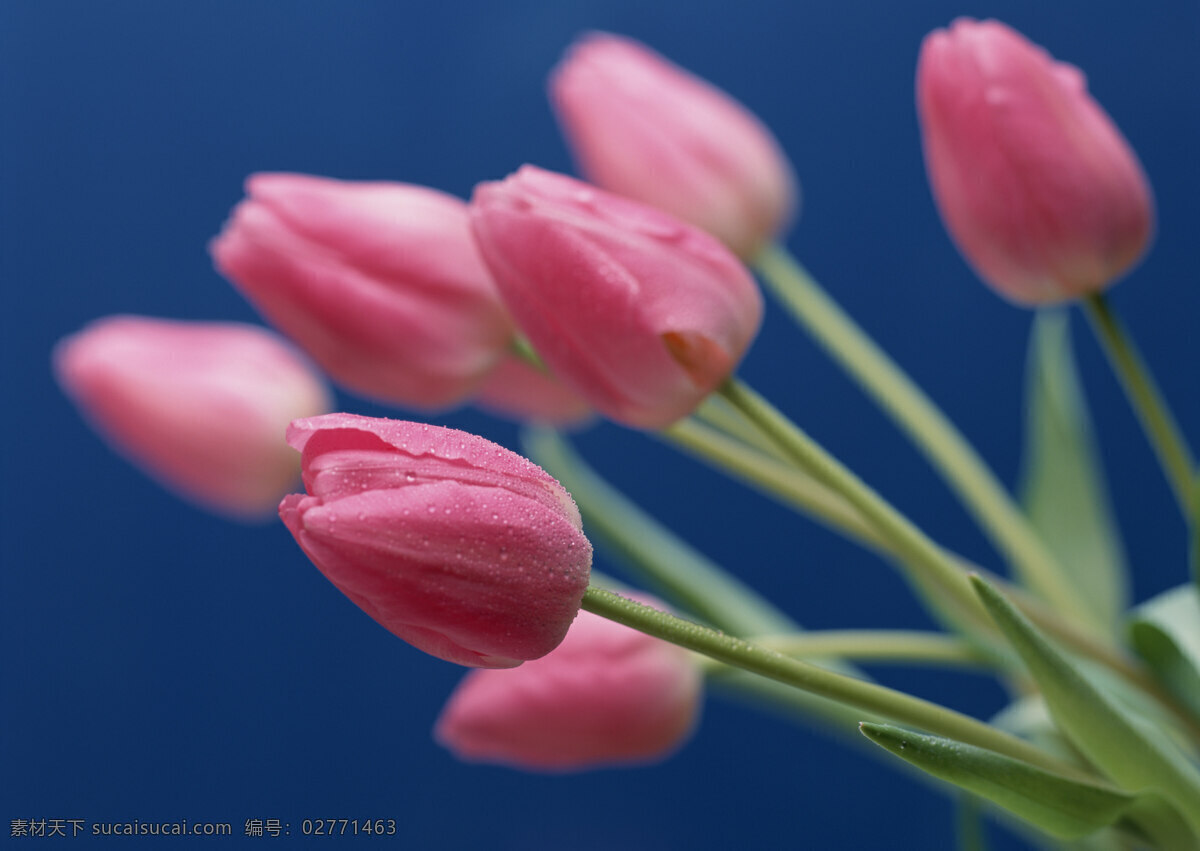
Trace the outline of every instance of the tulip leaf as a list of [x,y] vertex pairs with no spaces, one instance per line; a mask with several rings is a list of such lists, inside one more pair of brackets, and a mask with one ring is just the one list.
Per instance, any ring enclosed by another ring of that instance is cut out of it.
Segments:
[[1131,613],[1129,632],[1132,645],[1163,685],[1200,720],[1200,593],[1193,584],[1189,583],[1163,593],[1140,606]]
[[1126,569],[1124,555],[1108,497],[1103,470],[1094,442],[1090,418],[1070,342],[1069,316],[1063,311],[1043,311],[1036,315],[1031,331],[1026,380],[1026,418],[1021,497],[1027,516],[1063,567],[1085,606],[1105,625],[1115,625],[1127,604]]
[[1003,634],[1019,655],[1041,691],[1049,711],[1057,726],[1079,751],[1121,788],[1132,792],[1156,791],[1175,805],[1196,831],[1200,834],[1200,773],[1160,730],[1150,727],[1125,709],[1105,691],[1097,687],[1064,655],[996,590],[977,575],[970,578],[982,602]]
[[910,764],[1005,809],[1058,839],[1079,839],[1128,818],[1129,827],[1141,833],[1154,832],[1156,840],[1170,839],[1168,847],[1193,848],[1197,837],[1163,799],[1155,793],[1136,794],[1122,791],[1104,783],[1066,777],[994,752],[941,737],[919,734],[890,725],[865,723],[859,727],[869,739]]

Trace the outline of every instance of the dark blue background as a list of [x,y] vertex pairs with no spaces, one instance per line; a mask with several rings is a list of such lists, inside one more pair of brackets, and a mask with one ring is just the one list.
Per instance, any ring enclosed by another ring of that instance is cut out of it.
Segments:
[[[1113,293],[1194,441],[1200,433],[1196,335],[1200,301],[1197,273],[1200,7],[1190,0],[1138,4],[1089,0],[758,2],[592,0],[588,2],[334,2],[7,0],[0,4],[0,72],[4,408],[0,610],[0,818],[21,818],[225,821],[280,817],[297,832],[301,818],[396,818],[403,848],[937,848],[952,842],[948,800],[815,733],[714,697],[695,741],[661,767],[550,778],[458,764],[431,741],[428,729],[461,671],[407,648],[354,608],[312,568],[280,524],[245,528],[201,514],[164,493],[100,444],[52,382],[48,355],[55,340],[103,314],[127,312],[185,318],[256,320],[251,310],[212,269],[205,249],[253,170],[280,170],[425,183],[462,195],[526,162],[566,171],[571,165],[544,98],[544,77],[574,35],[593,27],[634,35],[741,98],[776,131],[803,180],[804,211],[788,242],[834,294],[940,401],[1009,483],[1018,469],[1021,380],[1029,314],[1001,302],[974,279],[942,232],[925,183],[911,93],[920,38],[960,14],[1000,17],[1087,72],[1093,90],[1137,147],[1156,190],[1161,222],[1147,262]],[[605,424],[579,436],[584,453],[638,501],[812,627],[921,626],[927,622],[889,568],[823,530],[676,456],[645,436]],[[994,567],[997,559],[926,465],[825,358],[774,309],[742,373],[945,544]],[[1083,323],[1075,335],[1128,546],[1135,556],[1138,599],[1183,581],[1183,528],[1158,469]],[[887,681],[985,717],[1002,705],[1001,693],[984,678],[882,670]],[[515,428],[469,411],[433,418],[513,445]],[[389,413],[342,396],[345,410]],[[384,846],[383,839],[359,837],[353,847]]]

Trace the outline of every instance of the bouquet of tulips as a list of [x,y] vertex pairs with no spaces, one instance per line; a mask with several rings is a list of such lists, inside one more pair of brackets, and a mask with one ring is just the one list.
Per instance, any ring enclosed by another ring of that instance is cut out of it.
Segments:
[[[101,320],[59,344],[54,361],[62,387],[115,449],[200,507],[236,517],[278,516],[316,567],[357,606],[412,647],[472,670],[449,699],[434,734],[458,758],[547,772],[644,763],[667,757],[693,733],[708,679],[870,748],[1042,843],[1092,849],[1200,849],[1200,470],[1146,364],[1103,293],[1144,254],[1154,226],[1151,190],[1135,154],[1072,66],[1059,62],[1002,23],[963,19],[927,36],[917,66],[917,104],[932,191],[952,240],[981,279],[1007,300],[1034,308],[1025,499],[1018,502],[935,404],[847,315],[777,240],[798,209],[798,182],[778,142],[741,104],[636,42],[594,34],[574,45],[550,80],[551,101],[586,181],[525,165],[504,181],[480,183],[469,203],[425,187],[387,182],[353,183],[296,174],[258,174],[210,249],[218,269],[299,351],[264,328],[120,316]],[[789,612],[683,542],[613,488],[572,451],[569,434],[600,419],[649,432],[872,550],[899,572],[944,631],[802,631]],[[765,305],[753,271],[787,313],[885,410],[960,499],[1003,558],[995,573],[942,547],[734,373],[761,325]],[[1113,524],[1061,313],[1050,308],[1076,301],[1087,315],[1142,424],[1178,503],[1192,563],[1179,563],[1180,586],[1129,610]],[[874,682],[857,664],[882,660],[984,667],[1010,691],[1011,706],[987,722]],[[423,423],[335,413],[323,373],[358,395],[427,414],[470,403],[528,425],[522,455],[472,434]],[[591,571],[593,542],[615,554],[638,589]],[[290,494],[298,466],[305,492]]]

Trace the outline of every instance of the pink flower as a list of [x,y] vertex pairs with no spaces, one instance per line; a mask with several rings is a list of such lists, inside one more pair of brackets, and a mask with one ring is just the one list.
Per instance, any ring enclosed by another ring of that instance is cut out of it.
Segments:
[[271,516],[280,498],[294,486],[299,467],[283,439],[288,421],[328,411],[332,400],[324,383],[307,361],[266,329],[231,323],[190,323],[131,316],[114,316],[97,321],[57,345],[52,358],[59,383],[98,432],[119,452],[168,488],[215,512],[246,518]]
[[979,275],[1007,299],[1032,306],[1059,302],[1102,290],[1130,268],[1144,252],[1152,231],[1153,205],[1149,185],[1134,152],[1102,108],[1089,96],[1081,71],[1058,61],[1000,22],[959,19],[949,29],[932,32],[922,44],[916,83],[927,170],[943,220],[960,250]]
[[528,460],[480,437],[448,428],[342,414],[295,421],[288,429],[287,442],[302,453],[302,470],[308,494],[290,494],[279,506],[280,516],[310,559],[335,586],[381,625],[420,650],[458,664],[481,667],[512,667],[546,654],[559,644],[577,613],[590,574],[591,546],[582,532],[580,516],[570,496],[552,477]]
[[431,189],[395,183],[352,183],[293,174],[258,174],[246,181],[249,198],[241,203],[211,247],[217,266],[272,324],[301,344],[333,378],[355,392],[386,402],[426,410],[449,408],[469,398],[509,347],[514,328],[472,241],[464,202]]
[[550,96],[561,125],[584,175],[595,184],[614,192],[660,208],[711,233],[742,257],[751,257],[787,224],[797,204],[798,187],[791,168],[774,137],[755,116],[727,94],[676,66],[636,41],[607,34],[590,34],[575,43],[551,77]]
[[561,645],[549,655],[511,671],[472,671],[463,679],[444,708],[435,727],[435,738],[461,759],[535,770],[568,771],[614,764],[652,762],[666,757],[681,745],[694,728],[699,712],[702,677],[687,651],[588,612],[582,612]]
[[605,415],[630,426],[661,428],[690,413],[736,366],[756,334],[762,315],[762,298],[745,268],[715,238],[652,208],[610,194],[564,176],[526,166],[503,182],[479,184],[471,205],[472,224],[480,249],[518,325],[554,374]]

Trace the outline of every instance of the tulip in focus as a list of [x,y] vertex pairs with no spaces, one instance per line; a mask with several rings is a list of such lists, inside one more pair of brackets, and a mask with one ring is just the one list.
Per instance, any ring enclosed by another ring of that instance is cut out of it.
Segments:
[[644,763],[660,760],[676,750],[693,730],[698,715],[702,685],[700,670],[686,650],[588,612],[582,612],[561,645],[551,653],[516,670],[472,671],[463,679],[440,714],[434,737],[462,760],[502,764],[517,768],[547,771],[572,771],[616,764]]
[[736,366],[757,333],[763,310],[761,294],[743,265],[714,238],[655,209],[603,191],[564,176],[526,166],[504,181],[478,185],[471,206],[472,225],[481,251],[518,325],[553,373],[607,417],[639,428],[662,428],[691,412]]
[[211,248],[218,269],[236,285],[266,319],[302,346],[334,379],[356,393],[385,402],[425,410],[445,409],[466,401],[509,348],[514,328],[471,239],[465,202],[428,188],[395,183],[354,183],[294,174],[257,174],[247,181],[248,198],[239,204]]
[[794,174],[778,143],[764,125],[737,101],[635,41],[607,34],[590,34],[575,44],[553,74],[549,85],[552,104],[582,172],[588,180],[608,190],[660,208],[713,234],[741,257],[750,258],[776,236],[794,214],[798,191]]
[[559,645],[577,613],[589,578],[592,551],[573,500],[554,479],[529,460],[480,437],[448,428],[343,414],[295,421],[287,431],[288,444],[302,452],[302,468],[307,494],[290,494],[279,506],[280,516],[308,557],[335,586],[380,624],[415,647],[447,661],[474,667],[512,667],[546,654]]
[[1153,206],[1149,184],[1132,149],[1105,112],[1089,95],[1081,71],[1056,60],[1001,22],[959,19],[947,30],[934,31],[922,43],[916,85],[926,164],[935,198],[949,232],[976,273],[1005,297],[1024,305],[1046,305],[1076,298],[1104,289],[1137,262],[1147,246],[1152,230]]
[[299,470],[294,456],[282,440],[291,419],[324,413],[332,405],[328,389],[316,372],[297,352],[264,328],[232,323],[182,322],[132,316],[113,316],[95,322],[57,345],[53,359],[58,382],[93,426],[119,452],[171,490],[217,513],[248,519],[271,517],[280,498],[293,487]]

